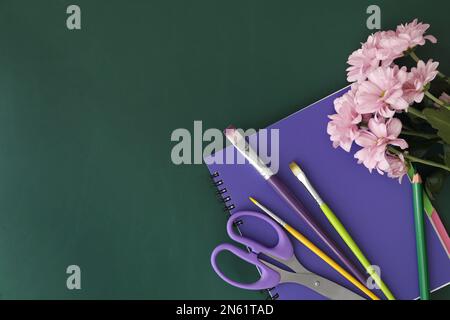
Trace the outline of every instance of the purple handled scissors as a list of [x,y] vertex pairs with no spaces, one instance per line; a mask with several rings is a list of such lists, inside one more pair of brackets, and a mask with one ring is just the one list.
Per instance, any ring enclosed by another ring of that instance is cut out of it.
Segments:
[[[364,298],[354,293],[348,289],[338,284],[309,271],[296,258],[292,244],[284,230],[275,221],[263,214],[251,211],[241,211],[233,214],[227,222],[227,232],[231,239],[246,246],[251,251],[245,251],[231,244],[221,244],[214,249],[211,256],[211,262],[215,271],[223,280],[232,285],[240,288],[252,290],[260,290],[274,287],[281,283],[296,283],[304,286],[332,300],[365,300]],[[218,255],[223,251],[228,251],[245,261],[254,265],[259,269],[261,277],[256,282],[246,284],[235,281],[227,277],[220,269],[217,264],[216,259]],[[244,216],[251,216],[265,221],[276,231],[278,238],[278,242],[274,248],[268,248],[253,240],[236,233],[233,227],[234,222]],[[261,260],[260,253],[288,267],[292,272],[284,270],[267,261]]]

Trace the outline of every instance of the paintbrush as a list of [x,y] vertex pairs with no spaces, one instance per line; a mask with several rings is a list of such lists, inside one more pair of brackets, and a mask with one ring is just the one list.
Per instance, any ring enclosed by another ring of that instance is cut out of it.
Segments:
[[286,203],[291,206],[291,207],[331,250],[348,269],[360,282],[365,283],[367,279],[344,254],[333,241],[314,220],[307,211],[303,205],[290,190],[286,185],[259,157],[253,148],[250,146],[241,132],[232,126],[230,126],[225,131],[225,136],[233,145],[250,163]]
[[395,298],[387,286],[373,268],[372,265],[362,252],[356,243],[347,231],[336,215],[332,211],[327,204],[323,201],[318,193],[312,185],[304,172],[295,162],[292,162],[288,165],[293,173],[309,192],[331,224],[354,254],[378,286],[389,300],[394,300]]
[[325,262],[329,265],[346,279],[367,295],[374,300],[378,300],[380,299],[369,290],[359,281],[340,266],[331,258],[313,243],[303,235],[288,224],[267,208],[251,197],[248,198],[263,211],[279,224],[295,238],[309,249]]

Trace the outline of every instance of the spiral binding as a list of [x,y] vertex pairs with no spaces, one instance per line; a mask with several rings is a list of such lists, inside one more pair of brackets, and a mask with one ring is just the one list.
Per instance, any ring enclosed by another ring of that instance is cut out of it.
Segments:
[[279,298],[279,294],[277,293],[274,295],[269,297],[268,299],[271,300],[277,300]]
[[229,202],[232,200],[232,199],[230,195],[224,195],[227,193],[227,189],[222,185],[224,185],[224,181],[220,178],[220,174],[217,170],[211,174],[211,178],[213,182],[213,185],[216,187],[219,200],[224,204],[224,211],[228,211],[231,215],[231,211],[235,208],[234,204]]
[[[210,177],[214,186],[217,190],[216,192],[220,202],[224,203],[224,211],[228,212],[229,215],[232,215],[231,211],[235,208],[235,204],[231,203],[232,199],[231,195],[226,195],[228,191],[224,185],[224,181],[220,178],[220,174],[217,170],[210,175]],[[275,287],[260,291],[267,296],[266,300],[275,300],[279,298],[279,293],[272,295],[271,290],[275,289]],[[243,221],[241,219],[234,221],[234,225],[239,229],[238,227],[243,224]]]
[[275,287],[271,287],[273,288],[270,288],[266,290],[268,294],[268,296],[266,300],[277,300],[279,298],[279,294],[278,293],[272,294],[272,292],[271,291],[275,289]]

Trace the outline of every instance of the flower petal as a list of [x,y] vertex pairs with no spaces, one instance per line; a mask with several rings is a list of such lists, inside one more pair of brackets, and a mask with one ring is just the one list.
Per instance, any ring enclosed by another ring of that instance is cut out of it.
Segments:
[[366,130],[362,130],[364,131],[360,131],[358,135],[355,140],[356,144],[357,144],[362,147],[370,147],[375,145],[377,140],[376,136],[372,133]]
[[368,126],[370,130],[375,136],[379,138],[383,137],[387,137],[387,132],[385,123],[381,121],[377,121],[373,118],[369,120]]
[[402,128],[402,124],[400,120],[396,118],[393,118],[388,121],[386,126],[387,130],[387,136],[391,138],[396,138],[400,135]]

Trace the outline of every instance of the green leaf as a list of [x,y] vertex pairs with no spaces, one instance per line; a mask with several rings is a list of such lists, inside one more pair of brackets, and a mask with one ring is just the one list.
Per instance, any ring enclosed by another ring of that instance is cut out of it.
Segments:
[[417,157],[422,158],[424,158],[431,148],[436,144],[436,140],[426,139],[420,137],[408,136],[404,135],[403,138],[407,140],[409,147],[408,149],[410,154]]
[[432,127],[438,130],[438,135],[448,144],[450,144],[450,110],[443,108],[426,108],[423,112],[427,119],[430,123]]
[[445,179],[447,175],[446,171],[440,170],[436,170],[426,178],[425,183],[425,188],[428,193],[432,199],[435,199],[436,195],[440,192],[444,184]]
[[444,161],[446,165],[446,166],[450,167],[450,146],[446,144],[444,146]]
[[[409,121],[414,127],[423,126],[424,123],[427,123],[424,120],[418,117],[411,112],[407,112],[405,113],[409,120]],[[416,107],[416,105],[413,105],[413,107]]]

